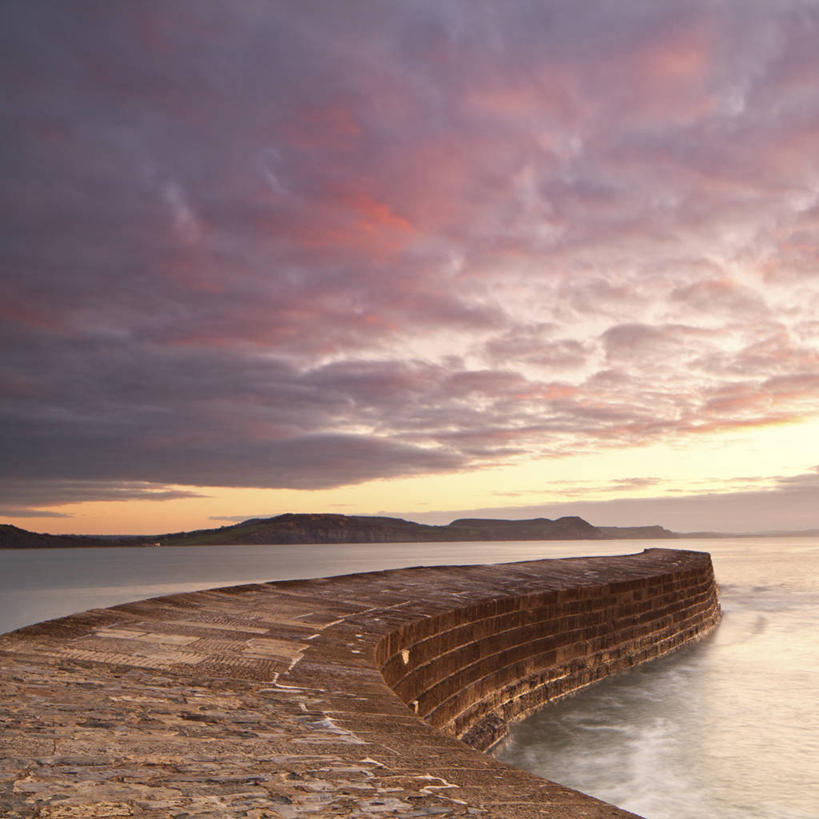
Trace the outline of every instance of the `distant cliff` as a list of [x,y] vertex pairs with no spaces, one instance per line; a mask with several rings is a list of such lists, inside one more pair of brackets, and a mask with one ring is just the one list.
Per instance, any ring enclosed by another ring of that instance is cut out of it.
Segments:
[[8,525],[0,525],[0,548],[28,548],[156,545],[169,546],[264,544],[355,543],[376,542],[428,542],[595,539],[618,538],[673,538],[673,533],[659,526],[635,527],[596,527],[579,517],[564,517],[554,520],[543,518],[516,520],[465,518],[441,526],[427,525],[397,518],[330,514],[289,514],[271,518],[250,520],[221,528],[147,536],[109,538],[94,536],[39,534]]
[[592,539],[603,537],[598,529],[580,518],[540,519],[516,521],[502,520],[462,519],[443,526],[426,525],[396,518],[340,515],[336,514],[285,514],[274,518],[250,520],[239,524],[218,529],[160,536],[158,540],[164,545],[235,544],[359,543],[364,542],[440,542],[446,541]]

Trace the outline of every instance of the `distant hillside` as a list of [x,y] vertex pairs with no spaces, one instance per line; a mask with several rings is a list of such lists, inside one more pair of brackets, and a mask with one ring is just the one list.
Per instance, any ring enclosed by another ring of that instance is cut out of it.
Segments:
[[460,519],[443,526],[426,525],[397,518],[330,514],[284,514],[273,518],[249,520],[238,524],[212,529],[147,536],[110,538],[73,535],[39,534],[8,525],[0,525],[0,548],[42,548],[53,547],[161,545],[166,546],[396,542],[428,542],[591,539],[620,538],[672,538],[673,533],[658,526],[642,527],[596,527],[578,517],[563,517],[556,520],[541,518],[526,520]]
[[144,544],[146,537],[114,537],[71,535],[59,535],[35,533],[9,524],[0,524],[0,548],[39,548],[72,547],[129,546]]
[[579,517],[563,517],[556,520],[541,518],[526,520],[459,519],[442,526],[427,525],[396,518],[335,515],[331,514],[285,514],[273,518],[252,520],[219,529],[158,537],[159,542],[168,545],[250,543],[292,544],[297,543],[414,542],[604,539],[609,538],[673,537],[673,533],[658,526],[621,528],[615,527],[598,528]]
[[517,521],[470,519],[461,519],[444,526],[427,525],[396,518],[336,515],[338,514],[285,514],[273,518],[252,520],[218,529],[168,535],[156,538],[164,545],[239,544],[357,543],[366,542],[442,542],[446,541],[584,539],[601,537],[596,528],[579,518],[564,518],[554,521],[543,519]]

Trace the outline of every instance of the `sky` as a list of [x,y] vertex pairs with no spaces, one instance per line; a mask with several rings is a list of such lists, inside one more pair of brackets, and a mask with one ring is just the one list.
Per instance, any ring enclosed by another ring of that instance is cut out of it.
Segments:
[[119,0],[5,0],[0,6],[2,268],[0,275],[0,520],[26,528],[51,532],[160,533],[291,512],[385,514],[438,524],[466,514],[512,518],[579,514],[597,525],[661,524],[678,531],[819,528],[819,4],[805,0],[427,1]]

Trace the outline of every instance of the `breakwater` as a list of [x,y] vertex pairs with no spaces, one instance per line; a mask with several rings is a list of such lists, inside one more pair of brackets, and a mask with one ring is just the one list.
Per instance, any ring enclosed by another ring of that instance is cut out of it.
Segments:
[[0,813],[10,816],[248,816],[623,816],[627,813],[559,785],[510,768],[479,752],[501,736],[510,720],[601,677],[666,652],[709,631],[720,615],[708,554],[649,549],[632,556],[538,561],[503,565],[405,569],[315,580],[257,584],[153,599],[46,622],[0,637],[0,682],[3,720]]

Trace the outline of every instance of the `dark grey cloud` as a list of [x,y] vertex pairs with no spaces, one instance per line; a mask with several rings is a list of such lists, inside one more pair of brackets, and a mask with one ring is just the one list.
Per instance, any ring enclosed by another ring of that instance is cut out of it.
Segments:
[[[367,406],[375,406],[378,417],[394,402],[401,377],[379,377],[364,366],[332,381],[325,370],[305,374],[284,363],[239,355],[206,353],[196,350],[158,348],[135,357],[131,345],[122,343],[101,349],[94,345],[64,345],[51,370],[31,375],[25,388],[5,400],[1,415],[8,440],[0,473],[6,478],[92,479],[152,481],[165,484],[314,487],[356,482],[375,477],[451,469],[463,465],[463,458],[453,451],[401,443],[383,435],[343,432],[345,428],[365,422]],[[409,399],[417,396],[410,390],[412,373],[404,373]],[[100,489],[99,482],[88,485],[89,497]]]
[[[7,506],[0,509],[0,514],[12,518],[35,518],[66,519],[72,517],[67,514],[44,509],[21,507]],[[48,503],[54,503],[53,499],[49,499]],[[83,499],[88,499],[85,495]],[[26,500],[27,503],[31,501]]]
[[11,517],[37,517],[60,518],[71,517],[67,514],[50,511],[43,508],[52,505],[63,505],[91,500],[100,501],[146,500],[163,501],[204,496],[200,493],[188,490],[159,488],[155,482],[125,480],[117,481],[40,478],[38,474],[33,479],[0,477],[0,514]]

